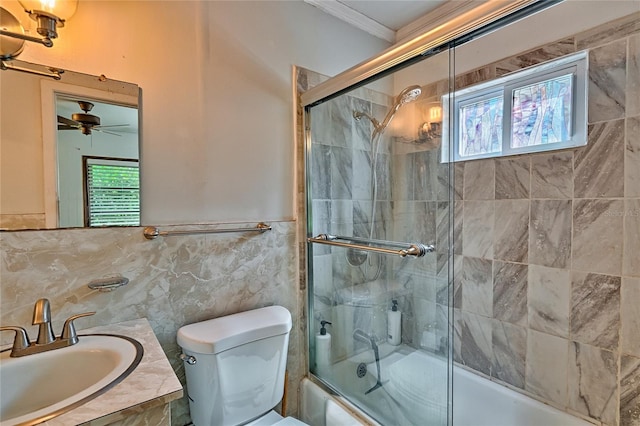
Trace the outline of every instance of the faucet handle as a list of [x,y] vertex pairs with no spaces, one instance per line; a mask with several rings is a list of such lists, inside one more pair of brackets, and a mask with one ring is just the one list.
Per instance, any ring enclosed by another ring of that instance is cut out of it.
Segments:
[[68,318],[65,322],[63,326],[63,330],[61,335],[61,339],[68,339],[71,345],[78,343],[78,339],[74,323],[73,321],[81,317],[84,317],[93,315],[97,312],[93,311],[94,312],[87,312],[74,315]]
[[15,336],[12,351],[12,355],[17,351],[23,350],[30,346],[30,342],[26,331],[24,328],[15,326],[0,326],[0,331],[15,331]]

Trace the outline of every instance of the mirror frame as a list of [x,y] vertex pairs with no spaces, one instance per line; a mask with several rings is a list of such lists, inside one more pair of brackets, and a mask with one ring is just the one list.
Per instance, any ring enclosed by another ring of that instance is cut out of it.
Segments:
[[[138,118],[140,123],[140,112],[139,103],[140,91],[138,86],[130,83],[125,83],[135,87],[138,91],[137,96],[91,88],[57,81],[41,80],[42,125],[44,192],[45,229],[59,229],[58,220],[59,216],[58,205],[58,195],[59,191],[58,184],[57,148],[58,142],[56,99],[57,95],[66,95],[76,97],[92,99],[101,102],[136,108],[138,112]],[[140,162],[141,143],[140,139],[141,135],[140,128],[138,128],[138,158]]]

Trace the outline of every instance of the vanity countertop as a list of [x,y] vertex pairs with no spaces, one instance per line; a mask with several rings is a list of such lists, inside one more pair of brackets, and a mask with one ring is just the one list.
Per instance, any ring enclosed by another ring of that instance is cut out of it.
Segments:
[[124,335],[138,340],[144,346],[144,354],[140,363],[133,372],[120,383],[105,393],[79,407],[43,423],[48,426],[64,426],[82,424],[95,424],[104,425],[121,420],[133,414],[138,414],[145,410],[166,404],[183,396],[183,389],[157,339],[147,319],[143,318],[114,324],[79,330],[78,334],[81,340],[83,334],[103,333]]

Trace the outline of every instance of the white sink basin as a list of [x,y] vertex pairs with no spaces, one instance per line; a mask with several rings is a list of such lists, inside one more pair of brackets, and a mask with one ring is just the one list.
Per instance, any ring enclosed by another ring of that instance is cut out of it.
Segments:
[[47,420],[79,406],[100,395],[121,381],[133,371],[142,358],[143,348],[137,341],[128,337],[104,334],[79,336],[79,342],[72,346],[17,358],[10,358],[10,349],[0,353],[0,425],[34,424]]

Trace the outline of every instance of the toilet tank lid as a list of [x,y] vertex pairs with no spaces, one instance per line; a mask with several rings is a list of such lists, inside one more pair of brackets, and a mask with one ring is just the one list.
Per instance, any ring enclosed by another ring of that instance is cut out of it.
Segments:
[[177,335],[177,343],[182,348],[196,353],[209,354],[215,354],[253,341],[288,333],[292,327],[292,321],[290,312],[282,306],[269,306],[200,322],[184,326],[179,329]]

